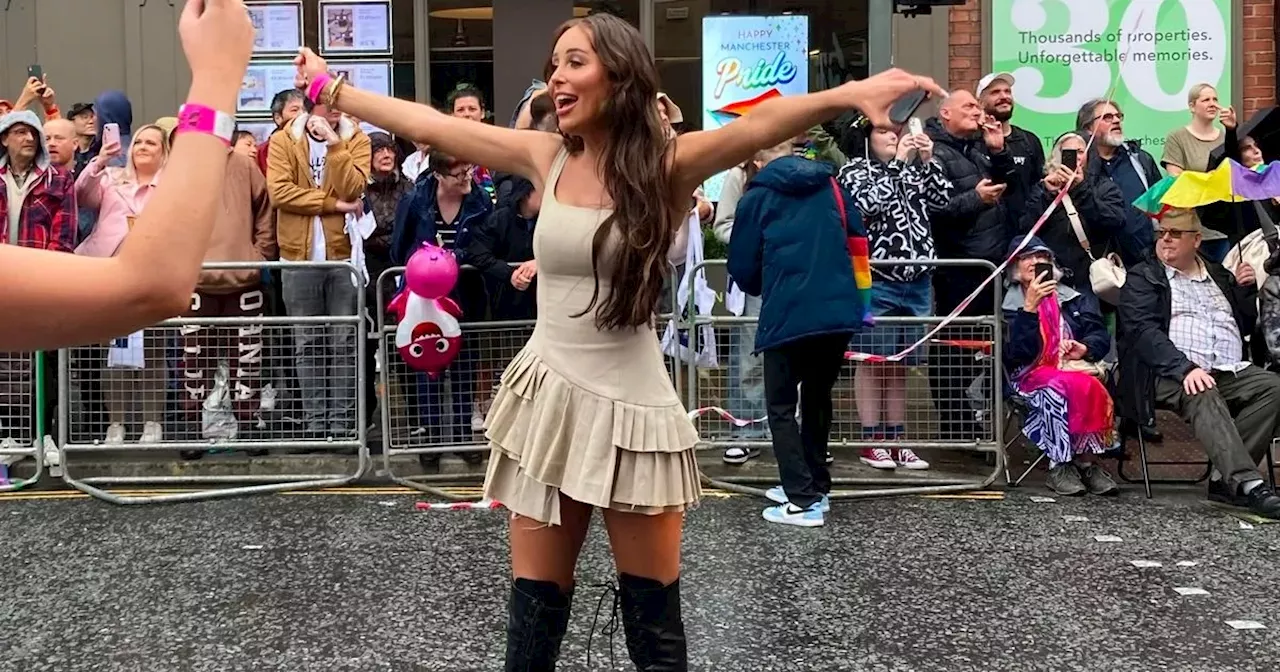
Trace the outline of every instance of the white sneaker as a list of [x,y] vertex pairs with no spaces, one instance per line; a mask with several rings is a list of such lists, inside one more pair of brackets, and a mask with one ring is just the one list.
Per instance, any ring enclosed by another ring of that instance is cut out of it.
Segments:
[[897,450],[894,458],[897,466],[909,470],[928,470],[930,466],[928,462],[920,458],[910,449],[903,448]]
[[144,422],[144,428],[139,439],[139,443],[148,444],[161,443],[163,436],[162,426],[158,423],[151,421]]
[[119,445],[124,443],[125,431],[123,425],[119,423],[112,423],[108,428],[105,438],[105,443],[111,445]]
[[482,410],[482,404],[478,402],[473,403],[473,413],[471,419],[471,428],[473,432],[483,432],[485,428],[484,426],[485,420],[484,412]]

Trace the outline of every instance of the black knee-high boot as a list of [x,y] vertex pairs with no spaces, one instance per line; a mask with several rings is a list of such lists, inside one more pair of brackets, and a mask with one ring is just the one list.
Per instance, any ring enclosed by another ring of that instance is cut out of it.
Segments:
[[624,631],[629,654],[640,672],[688,672],[687,646],[681,612],[679,579],[666,587],[656,580],[620,573],[619,580]]
[[507,645],[504,672],[553,672],[559,655],[561,643],[567,629],[573,593],[564,593],[554,582],[517,578],[513,583],[509,606],[509,614],[507,628]]

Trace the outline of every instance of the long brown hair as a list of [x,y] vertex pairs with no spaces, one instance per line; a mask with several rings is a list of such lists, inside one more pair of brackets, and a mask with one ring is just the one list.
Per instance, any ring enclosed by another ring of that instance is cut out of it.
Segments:
[[[599,164],[603,185],[613,201],[613,212],[595,232],[592,248],[592,263],[595,285],[591,301],[576,318],[596,309],[596,326],[601,329],[643,326],[652,322],[668,268],[667,255],[674,238],[678,217],[671,191],[669,167],[675,141],[667,137],[657,110],[658,75],[654,61],[640,33],[623,19],[607,14],[596,14],[562,23],[555,34],[555,42],[573,26],[585,29],[613,87],[600,113],[610,126]],[[601,299],[599,265],[606,246],[615,231],[620,234],[610,278],[612,290]],[[566,146],[573,154],[584,150],[582,138],[565,136]],[[545,79],[550,82],[552,69],[549,61]]]

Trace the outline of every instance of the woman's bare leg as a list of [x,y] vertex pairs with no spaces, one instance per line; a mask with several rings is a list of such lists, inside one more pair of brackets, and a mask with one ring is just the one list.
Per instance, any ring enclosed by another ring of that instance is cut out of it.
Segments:
[[882,390],[882,381],[881,372],[883,365],[867,362],[861,362],[856,365],[855,374],[855,400],[861,426],[865,428],[876,428],[881,424]]
[[590,524],[592,507],[560,495],[561,525],[553,526],[513,514],[509,526],[513,579],[508,618],[505,672],[549,671],[554,669],[570,615],[576,562]]
[[683,511],[651,515],[605,510],[604,517],[619,576],[619,584],[624,630],[629,654],[640,672],[684,672],[688,670],[687,648],[681,613],[679,582]]
[[509,532],[513,578],[553,582],[563,591],[568,592],[573,588],[576,563],[590,525],[593,507],[560,495],[561,525],[554,526],[514,514],[510,518]]

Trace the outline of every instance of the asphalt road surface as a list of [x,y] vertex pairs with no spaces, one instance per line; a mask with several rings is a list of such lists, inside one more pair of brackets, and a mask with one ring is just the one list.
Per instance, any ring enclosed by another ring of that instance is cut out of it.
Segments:
[[[1090,499],[1037,504],[1023,490],[983,500],[905,499],[837,503],[825,529],[802,529],[768,524],[759,518],[763,500],[712,497],[688,516],[683,600],[693,671],[1040,671],[1087,670],[1220,672],[1275,670],[1280,655],[1280,524],[1242,528],[1239,520],[1205,504],[1198,491],[1162,489],[1150,503],[1132,490],[1116,501]],[[7,580],[0,610],[0,670],[25,672],[380,671],[500,671],[508,580],[503,511],[414,511],[418,496],[384,495],[294,495],[154,507],[116,507],[86,499],[0,498],[0,565]],[[613,577],[604,536],[596,526],[584,552],[572,621],[559,670],[631,670],[620,631],[614,638],[612,667],[604,604],[587,654],[600,589],[589,586]],[[1227,621],[1259,621],[1266,629],[1236,630]],[[1181,595],[1175,588],[1200,588],[1208,594]],[[1160,567],[1134,567],[1134,560],[1162,563]]]

